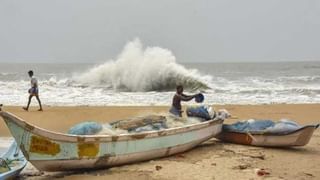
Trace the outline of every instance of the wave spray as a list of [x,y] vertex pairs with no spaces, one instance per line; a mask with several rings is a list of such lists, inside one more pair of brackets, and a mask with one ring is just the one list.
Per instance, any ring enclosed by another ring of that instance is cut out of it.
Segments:
[[176,85],[181,84],[187,89],[191,90],[202,89],[209,89],[207,82],[210,82],[212,76],[204,76],[194,69],[187,69],[183,66],[177,63],[175,57],[171,51],[169,50],[158,47],[144,47],[139,39],[137,38],[132,41],[127,43],[122,51],[118,56],[116,60],[110,60],[87,71],[74,79],[81,84],[90,85],[103,86],[110,87],[116,90],[123,91],[141,92],[148,91],[166,91],[175,89]]

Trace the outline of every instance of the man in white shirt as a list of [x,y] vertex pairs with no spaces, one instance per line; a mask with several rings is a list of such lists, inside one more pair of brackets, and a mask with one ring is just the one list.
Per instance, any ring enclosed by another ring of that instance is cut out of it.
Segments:
[[34,75],[32,74],[34,74],[32,70],[31,69],[28,73],[28,74],[31,79],[31,87],[28,92],[29,92],[29,98],[28,102],[27,107],[23,107],[24,110],[28,111],[29,107],[29,106],[31,102],[32,97],[35,96],[39,104],[40,108],[38,111],[43,111],[41,103],[39,96],[38,82],[36,78],[32,76]]

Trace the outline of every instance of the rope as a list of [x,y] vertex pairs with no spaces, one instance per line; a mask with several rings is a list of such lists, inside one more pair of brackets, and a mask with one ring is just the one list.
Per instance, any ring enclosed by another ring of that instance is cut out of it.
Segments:
[[[16,145],[14,156],[15,157],[17,157],[19,154],[19,150],[20,150],[18,145]],[[21,144],[21,143],[20,142],[20,144]]]
[[249,137],[251,137],[254,141],[258,141],[257,140],[251,133],[247,131],[246,133],[248,136],[247,137],[247,139],[248,143],[249,141],[248,135]]

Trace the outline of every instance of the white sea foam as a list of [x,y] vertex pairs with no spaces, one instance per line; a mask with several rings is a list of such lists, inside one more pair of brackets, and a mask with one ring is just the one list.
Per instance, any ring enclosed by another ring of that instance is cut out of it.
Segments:
[[[290,84],[271,82],[264,83],[242,79],[237,81],[225,79],[220,81],[215,78],[209,85],[213,88],[205,91],[205,102],[209,104],[259,104],[282,103],[320,103],[320,85],[313,83],[302,85],[294,83]],[[51,79],[39,81],[40,91],[40,96],[43,104],[50,105],[125,105],[171,105],[171,99],[175,92],[173,91],[167,91],[163,92],[159,91],[137,92],[123,92],[111,89],[104,86],[86,85],[76,84],[70,80],[66,79],[50,78]],[[27,91],[30,86],[30,82],[21,80],[17,81],[0,81],[0,103],[7,105],[26,105],[28,95]],[[37,101],[33,100],[31,105],[37,105]],[[187,104],[195,102],[192,101]]]
[[12,137],[0,137],[0,156],[6,152],[14,140]]
[[[287,103],[320,103],[320,85],[312,83],[303,85],[297,84],[287,84],[271,82],[267,82],[267,83],[243,80],[233,81],[226,79],[218,81],[215,78],[211,83],[212,89],[206,91],[205,96],[205,103],[224,104],[254,104]],[[170,105],[172,96],[174,95],[174,91],[158,92],[160,91],[138,92],[126,92],[116,91],[112,89],[92,85],[85,86],[73,83],[66,79],[51,78],[47,80],[43,80],[39,82],[40,88],[40,96],[43,103],[47,105]],[[27,81],[0,81],[0,85],[1,89],[0,94],[0,103],[7,105],[26,105],[28,96],[27,90],[31,84]],[[37,101],[32,101],[32,105],[37,105]]]

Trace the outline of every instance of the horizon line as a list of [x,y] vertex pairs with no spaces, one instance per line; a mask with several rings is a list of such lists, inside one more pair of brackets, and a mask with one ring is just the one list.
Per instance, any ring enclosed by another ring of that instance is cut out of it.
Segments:
[[[312,62],[319,62],[320,64],[320,60],[305,60],[297,61],[293,60],[275,61],[252,61],[248,60],[250,61],[212,61],[214,62],[206,61],[201,61],[197,62],[189,61],[184,62],[176,61],[177,63],[182,64],[197,64],[195,63],[202,64],[206,64],[225,63],[293,63]],[[0,60],[0,64],[98,64],[107,62],[112,60],[107,60],[109,61],[105,61],[87,62],[82,62],[84,61],[76,62],[47,62],[33,61],[25,62],[19,61],[15,62],[1,62]]]

